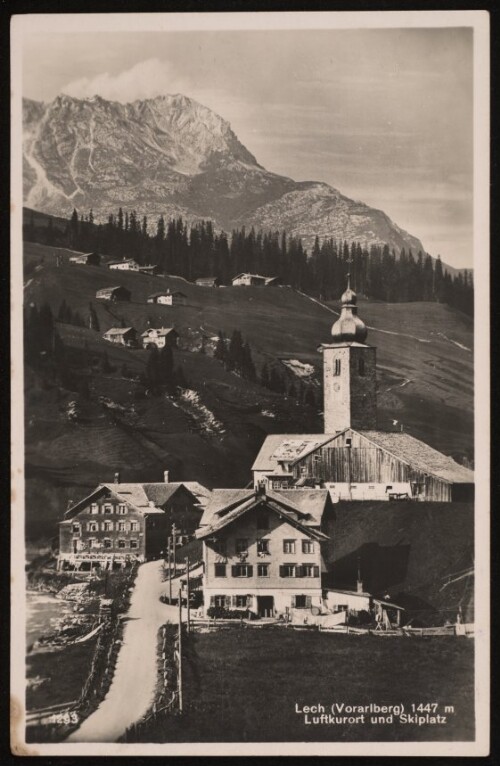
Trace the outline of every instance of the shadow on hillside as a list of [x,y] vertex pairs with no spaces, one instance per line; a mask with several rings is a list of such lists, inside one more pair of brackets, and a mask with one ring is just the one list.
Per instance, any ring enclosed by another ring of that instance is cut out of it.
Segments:
[[403,544],[383,546],[375,542],[370,542],[362,545],[355,550],[335,561],[330,561],[325,581],[327,586],[349,589],[356,589],[356,583],[358,575],[358,566],[360,572],[364,590],[376,594],[387,591],[392,587],[400,584],[406,580],[411,544]]

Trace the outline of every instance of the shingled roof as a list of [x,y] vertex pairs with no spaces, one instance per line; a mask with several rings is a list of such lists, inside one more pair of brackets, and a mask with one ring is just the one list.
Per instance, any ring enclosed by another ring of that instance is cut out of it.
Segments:
[[305,526],[320,526],[323,514],[327,505],[330,501],[330,496],[327,489],[299,489],[272,491],[268,491],[265,496],[257,494],[254,489],[216,489],[212,491],[210,500],[206,507],[200,522],[200,527],[217,525],[224,518],[231,518],[235,510],[239,516],[241,511],[245,511],[264,498],[278,503],[297,513]]
[[474,483],[474,472],[459,464],[450,457],[445,455],[407,433],[403,432],[361,431],[362,436],[368,439],[381,448],[392,454],[399,459],[422,471],[433,475],[449,483]]
[[301,457],[335,438],[339,434],[273,434],[267,436],[258,454],[252,467],[252,471],[272,471],[279,467],[279,461],[294,462]]
[[202,510],[209,501],[212,492],[197,482],[159,482],[157,483],[102,483],[90,494],[68,509],[65,514],[65,518],[71,518],[78,510],[92,499],[107,490],[118,499],[130,504],[139,512],[144,514],[163,513],[162,506],[183,486],[193,495]]

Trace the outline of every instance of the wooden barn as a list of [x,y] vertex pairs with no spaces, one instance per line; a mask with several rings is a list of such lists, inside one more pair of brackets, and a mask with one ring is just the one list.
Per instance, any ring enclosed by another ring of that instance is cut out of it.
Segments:
[[132,348],[137,346],[137,331],[131,327],[126,328],[111,328],[103,334],[103,337],[106,341]]
[[256,274],[246,273],[241,273],[232,278],[232,286],[274,286],[280,284],[280,278],[275,276],[271,277]]
[[76,255],[69,258],[70,263],[78,264],[83,265],[92,265],[99,266],[101,261],[101,257],[97,252],[88,253]]
[[215,288],[215,287],[219,287],[221,283],[219,277],[203,277],[196,279],[195,284],[199,286]]
[[173,348],[177,347],[179,335],[174,328],[165,328],[149,328],[141,334],[143,348],[147,349],[155,346],[158,348],[162,348],[166,346],[169,346]]
[[314,486],[328,488],[333,500],[384,500],[407,499],[443,502],[472,500],[474,493],[473,472],[421,441],[404,432],[359,431],[349,428],[336,434],[273,435],[267,437],[253,466],[255,487],[262,483],[269,488]]
[[119,301],[131,301],[131,292],[126,288],[122,286],[115,286],[113,287],[108,287],[100,289],[96,293],[96,298],[99,300],[109,300],[114,302]]

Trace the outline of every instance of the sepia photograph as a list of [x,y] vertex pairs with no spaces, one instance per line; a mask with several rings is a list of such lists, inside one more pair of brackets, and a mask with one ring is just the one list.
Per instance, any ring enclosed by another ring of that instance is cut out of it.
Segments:
[[487,755],[489,723],[489,389],[489,20],[486,11],[383,12],[28,14],[12,17],[11,295],[12,299],[12,547],[11,748],[16,755]]

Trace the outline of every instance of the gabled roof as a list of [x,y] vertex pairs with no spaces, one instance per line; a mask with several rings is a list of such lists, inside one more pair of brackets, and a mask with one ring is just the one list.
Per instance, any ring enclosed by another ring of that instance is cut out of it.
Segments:
[[134,328],[130,327],[126,327],[128,328],[111,328],[103,334],[106,335],[122,335],[128,333],[129,331],[133,331],[135,332]]
[[90,494],[68,509],[65,514],[65,519],[71,518],[83,507],[94,499],[100,496],[103,492],[108,491],[115,498],[131,505],[139,512],[144,514],[163,513],[162,506],[182,487],[191,493],[201,508],[205,506],[211,494],[209,490],[197,482],[159,482],[155,483],[102,483]]
[[149,328],[141,334],[141,337],[146,337],[154,332],[156,337],[161,337],[166,336],[172,333],[178,334],[175,328]]
[[261,275],[247,272],[243,272],[243,273],[238,274],[232,278],[232,282],[233,281],[241,277],[251,277],[259,279],[264,281],[271,278]]
[[271,471],[279,466],[280,461],[292,463],[336,437],[339,434],[275,434],[267,436],[258,454],[252,467],[252,471]]
[[264,495],[248,489],[244,490],[213,490],[211,500],[206,508],[200,521],[200,529],[196,532],[197,537],[202,538],[228,525],[244,514],[264,504],[287,520],[292,526],[297,526],[318,539],[327,539],[325,535],[315,528],[320,526],[323,513],[330,500],[328,490],[284,490],[280,492],[269,491]]
[[132,258],[127,258],[129,259],[124,259],[116,261],[112,261],[108,262],[108,266],[128,264],[133,264],[140,265]]
[[337,439],[348,431],[359,434],[398,459],[416,469],[450,483],[474,483],[474,472],[459,464],[450,457],[443,454],[406,432],[362,431],[350,429],[345,430],[334,434],[276,434],[267,436],[252,467],[252,471],[274,471],[280,467],[280,462],[286,462],[292,465],[316,450]]
[[96,293],[110,292],[118,290],[126,290],[127,292],[131,292],[126,288],[124,286],[119,285],[117,286],[107,287],[99,289]]
[[381,448],[389,452],[399,459],[422,471],[433,475],[450,483],[474,483],[474,472],[459,464],[450,457],[445,455],[407,433],[403,432],[361,431],[361,435],[368,439]]

